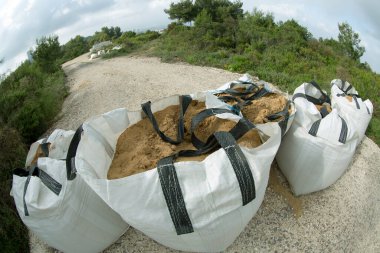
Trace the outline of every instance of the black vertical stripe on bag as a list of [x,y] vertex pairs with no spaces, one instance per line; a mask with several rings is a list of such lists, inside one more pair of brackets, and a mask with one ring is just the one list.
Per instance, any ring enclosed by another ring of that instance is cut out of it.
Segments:
[[367,105],[365,105],[367,110],[367,113],[370,115],[371,114],[369,108],[368,109]]
[[308,133],[313,136],[316,136],[320,125],[321,119],[320,119],[316,121],[312,124],[312,125]]
[[162,189],[170,215],[176,230],[177,235],[185,234],[194,232],[191,221],[188,214],[182,192],[173,162],[173,157],[169,156],[160,160],[158,163],[157,168]]
[[357,97],[353,95],[354,96],[352,96],[356,104],[357,109],[360,109],[360,106],[358,102]]
[[51,144],[47,142],[47,138],[45,138],[40,145],[41,149],[44,154],[45,157],[48,157],[49,155],[49,144]]
[[288,100],[283,110],[279,112],[272,114],[266,117],[269,121],[273,121],[283,117],[278,123],[281,129],[281,136],[284,136],[286,131],[290,115],[289,113],[289,109],[291,109],[291,104],[289,100]]
[[215,132],[214,135],[219,143],[226,153],[233,168],[238,181],[241,192],[242,198],[242,202],[243,206],[251,202],[256,196],[255,184],[251,170],[249,165],[242,151],[236,142],[236,141],[230,132]]
[[[256,195],[255,182],[249,165],[242,151],[238,145],[233,135],[229,132],[215,132],[214,135],[210,136],[203,149],[193,150],[183,150],[171,156],[162,159],[158,162],[157,167],[160,181],[162,189],[169,212],[176,231],[177,235],[185,234],[194,232],[194,230],[189,216],[186,207],[181,188],[179,183],[174,164],[175,157],[184,156],[192,156],[199,155],[210,152],[221,146],[225,151],[235,173],[241,192],[243,206],[255,199]],[[240,131],[245,132],[249,131],[253,125],[248,125]],[[243,133],[238,133],[237,136],[243,136]],[[245,125],[244,124],[243,120],[240,125],[241,126]]]
[[339,142],[343,143],[343,145],[346,141],[346,140],[348,133],[348,129],[346,121],[340,116],[339,116],[341,119],[342,123],[341,132],[339,138]]
[[[344,144],[346,143],[346,141],[348,133],[348,127],[346,122],[343,118],[339,116],[341,120],[342,123],[341,130],[338,141]],[[320,123],[322,119],[318,119],[320,120],[315,121],[312,125],[308,133],[311,135],[316,137],[319,129]]]
[[68,180],[72,180],[75,179],[76,176],[75,159],[76,154],[79,143],[80,143],[81,137],[83,131],[82,124],[76,131],[70,143],[67,154],[66,159],[66,164],[67,178]]

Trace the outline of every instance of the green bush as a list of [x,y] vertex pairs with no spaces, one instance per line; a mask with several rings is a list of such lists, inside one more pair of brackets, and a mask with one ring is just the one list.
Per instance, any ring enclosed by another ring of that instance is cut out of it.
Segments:
[[26,62],[23,63],[0,83],[0,202],[0,245],[2,252],[28,252],[29,239],[27,230],[19,218],[12,199],[9,195],[11,186],[12,170],[17,167],[23,167],[26,155],[26,146],[41,136],[49,127],[59,112],[65,96],[67,95],[67,89],[64,84],[65,78],[64,74],[59,65],[59,61],[60,49],[57,37],[51,37],[38,40],[38,46],[34,54],[36,60],[34,63]]
[[61,46],[62,53],[62,57],[59,59],[59,63],[63,63],[75,58],[85,53],[89,52],[90,47],[89,43],[87,39],[81,36],[78,35],[74,38],[70,39],[65,45]]
[[31,142],[40,136],[44,131],[47,127],[47,123],[44,119],[44,115],[39,102],[34,100],[27,100],[23,105],[18,111],[14,113],[9,121],[9,125],[15,127],[25,139],[29,142]]
[[22,141],[21,137],[15,129],[7,128],[9,127],[0,126],[0,147],[1,145],[0,154],[0,243],[2,252],[29,252],[29,244],[28,231],[21,221],[16,210],[13,199],[10,195],[12,170],[17,167],[22,167],[24,163],[26,155],[26,148]]
[[33,53],[33,57],[36,65],[37,65],[41,68],[43,72],[50,73],[54,73],[60,69],[58,58],[62,57],[62,53],[58,39],[58,36],[54,35],[53,36],[43,37],[36,40],[37,47]]
[[21,68],[31,68],[27,71],[24,71],[24,76],[20,75],[18,69],[2,82],[0,89],[0,107],[1,117],[4,123],[18,130],[27,143],[30,143],[36,139],[45,132],[60,110],[64,98],[67,94],[67,89],[64,84],[64,74],[62,70],[52,73],[42,73],[39,69],[27,64]]
[[228,70],[230,71],[237,72],[241,73],[246,71],[248,69],[253,69],[254,63],[250,58],[245,55],[233,55],[228,65]]

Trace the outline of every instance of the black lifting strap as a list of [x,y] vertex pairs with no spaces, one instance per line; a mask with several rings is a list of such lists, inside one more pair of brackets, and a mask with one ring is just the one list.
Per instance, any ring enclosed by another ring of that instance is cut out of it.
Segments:
[[49,144],[51,143],[48,143],[46,138],[45,138],[40,145],[42,152],[43,152],[45,157],[48,157],[49,155]]
[[191,125],[191,139],[193,146],[197,148],[197,149],[201,149],[205,144],[205,143],[198,139],[195,134],[195,131],[199,124],[207,118],[218,114],[227,113],[234,114],[231,110],[227,109],[217,108],[210,108],[202,111],[192,118]]
[[[341,120],[342,123],[341,130],[338,141],[344,144],[346,143],[346,141],[348,133],[348,127],[346,122],[343,118],[339,116]],[[316,136],[319,129],[320,124],[322,119],[318,119],[320,120],[315,121],[312,125],[308,133],[313,136]]]
[[272,94],[273,92],[269,90],[264,87],[263,88],[259,90],[254,94],[245,98],[245,100],[249,100],[249,101],[258,99],[262,97],[267,95],[268,94]]
[[[358,109],[360,109],[360,107],[359,103],[357,99],[361,97],[360,96],[356,94],[349,94],[349,95],[345,93],[344,93],[337,94],[337,97],[340,97],[351,96],[355,102],[357,110]],[[367,110],[368,112],[368,107]]]
[[269,121],[273,121],[278,119],[282,117],[282,120],[278,123],[281,129],[282,136],[284,136],[284,135],[286,131],[289,118],[289,110],[291,106],[291,102],[288,100],[283,110],[279,112],[267,116],[267,118]]
[[42,183],[57,196],[61,193],[62,185],[44,171],[35,166],[33,166],[29,171],[24,169],[18,168],[13,171],[13,174],[22,177],[27,177],[24,187],[23,198],[24,212],[25,216],[29,216],[29,214],[25,199],[26,193],[32,176],[34,176],[39,177]]
[[219,96],[218,99],[226,103],[227,102],[231,102],[231,101],[239,103],[242,101],[237,97],[229,95],[224,95],[226,96]]
[[329,114],[328,108],[327,110],[327,106],[322,106],[321,111],[320,109],[320,113],[323,119],[324,118]]
[[155,118],[151,110],[151,102],[149,101],[141,105],[143,111],[150,121],[154,129],[163,141],[168,142],[172,144],[179,144],[183,141],[184,135],[184,115],[188,107],[192,100],[191,96],[186,95],[182,95],[184,96],[180,96],[180,103],[179,107],[180,109],[178,123],[177,140],[174,140],[167,136],[161,131]]
[[[244,96],[252,93],[256,91],[259,87],[255,84],[251,82],[241,81],[238,83],[232,83],[229,88],[223,91],[223,93],[229,94],[235,96]],[[236,90],[236,88],[245,88],[243,89],[245,90],[240,92]]]
[[344,88],[346,83],[346,81],[342,79],[341,78],[342,85],[341,89],[346,95],[348,91],[352,89],[352,85],[350,83],[346,89]]
[[310,84],[320,91],[321,95],[320,98],[315,98],[309,95],[302,93],[298,93],[294,94],[292,99],[293,101],[297,98],[301,97],[306,99],[316,105],[321,105],[324,103],[332,104],[331,103],[331,101],[327,94],[323,92],[323,91],[320,87],[315,81],[311,81]]
[[[222,147],[225,151],[231,163],[238,181],[242,197],[242,205],[245,205],[251,202],[256,197],[255,184],[251,170],[247,161],[243,153],[237,143],[232,133],[226,132],[215,132],[208,140],[202,149],[198,150],[187,150],[181,151],[171,156],[162,159],[158,162],[157,166],[160,182],[171,218],[178,235],[190,233],[194,231],[191,221],[188,214],[182,192],[175,169],[174,162],[176,158],[182,156],[186,157],[204,154]],[[251,128],[246,126],[239,129],[235,128],[235,133],[237,136],[241,136]]]
[[82,124],[76,131],[70,143],[67,154],[66,159],[66,164],[67,178],[68,180],[72,180],[76,177],[75,158],[78,146],[80,142],[82,133],[83,131]]
[[181,188],[180,186],[175,168],[173,164],[173,157],[169,156],[160,160],[157,165],[158,174],[162,189],[171,218],[176,230],[177,235],[186,234],[194,232],[192,224],[187,211]]
[[[228,109],[216,108],[210,108],[202,111],[192,118],[191,125],[191,141],[194,147],[198,149],[202,149],[208,145],[208,141],[205,143],[196,137],[198,136],[195,135],[195,131],[199,124],[204,120],[209,117],[214,116],[218,114],[226,113],[235,114],[234,112]],[[241,118],[237,124],[229,131],[237,141],[240,137],[241,137],[248,131],[254,128],[256,128],[255,125],[245,118]]]

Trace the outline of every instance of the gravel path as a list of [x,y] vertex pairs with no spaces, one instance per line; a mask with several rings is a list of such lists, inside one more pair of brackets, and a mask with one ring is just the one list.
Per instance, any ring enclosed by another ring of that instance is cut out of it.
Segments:
[[[352,165],[341,179],[328,189],[294,199],[284,178],[274,164],[271,173],[270,183],[263,203],[258,212],[227,252],[352,252],[380,252],[380,148],[372,141],[366,137],[357,151]],[[185,64],[171,64],[161,63],[158,58],[126,57],[103,60],[88,61],[85,55],[64,64],[64,69],[68,77],[68,81],[71,91],[65,102],[59,119],[52,128],[75,129],[85,120],[92,116],[106,112],[119,107],[138,109],[140,104],[148,100],[154,100],[174,94],[185,94],[215,88],[226,82],[237,79],[241,75],[214,68],[193,66]],[[132,227],[114,244],[104,252],[176,252],[153,241]],[[36,237],[31,234],[31,252],[55,252]]]

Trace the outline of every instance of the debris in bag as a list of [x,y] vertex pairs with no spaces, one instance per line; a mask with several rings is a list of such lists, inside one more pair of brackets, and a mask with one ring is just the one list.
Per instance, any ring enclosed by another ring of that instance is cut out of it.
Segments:
[[[155,131],[148,118],[143,119],[125,130],[120,136],[117,143],[116,150],[112,163],[108,172],[108,179],[115,179],[128,176],[155,168],[159,160],[181,150],[196,150],[191,141],[191,121],[194,116],[206,109],[205,103],[195,100],[193,100],[188,107],[184,117],[184,140],[181,144],[176,145],[163,141]],[[222,119],[212,116],[201,122],[195,131],[196,135],[201,141],[206,142],[209,136],[218,131],[230,131],[237,123],[230,120]],[[175,138],[178,128],[179,106],[173,105],[163,110],[153,113],[160,127],[161,131],[171,138]],[[252,148],[259,146],[261,142],[260,136],[256,130],[251,130],[238,140],[238,144]],[[175,161],[201,161],[209,155],[207,154],[191,157],[180,157]]]

